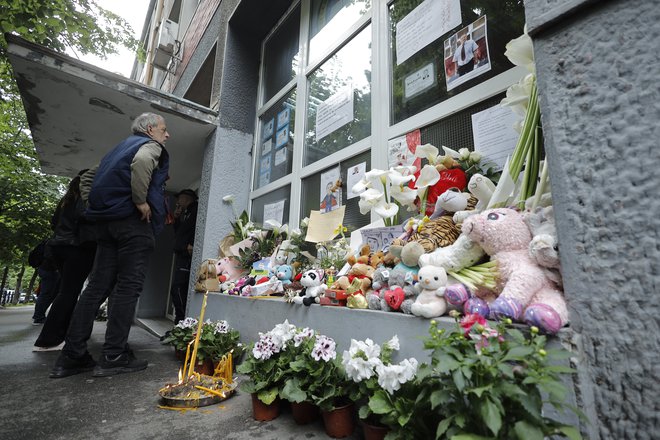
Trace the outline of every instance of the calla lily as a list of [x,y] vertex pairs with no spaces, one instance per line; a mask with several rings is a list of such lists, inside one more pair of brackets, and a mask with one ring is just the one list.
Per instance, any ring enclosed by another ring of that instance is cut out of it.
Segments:
[[361,199],[372,204],[376,203],[379,201],[384,199],[384,195],[383,193],[372,188],[369,188],[360,195]]
[[283,225],[279,222],[275,220],[270,219],[265,221],[264,222],[264,226],[267,226],[274,230],[279,230],[282,226]]
[[425,165],[422,169],[416,183],[417,189],[422,189],[436,184],[440,180],[440,175],[435,166],[429,165]]
[[442,148],[446,156],[449,156],[453,158],[460,158],[460,153],[450,148],[443,145]]
[[396,187],[405,185],[416,178],[415,177],[414,175],[407,175],[405,176],[397,172],[392,170],[392,171],[389,175],[390,181],[393,187]]
[[226,195],[222,198],[223,202],[228,203],[233,203],[235,199],[235,197],[233,194],[229,194],[227,195]]
[[525,27],[525,32],[519,37],[510,41],[506,46],[505,56],[515,65],[524,67],[533,74],[535,71],[533,45],[532,40],[527,33]]
[[401,165],[403,166],[398,166],[391,169],[404,176],[411,175],[412,175],[417,171],[417,167],[416,167],[412,165],[408,166],[405,166]]
[[385,203],[377,205],[373,208],[376,214],[383,218],[389,218],[393,217],[398,213],[399,207],[394,203]]
[[368,214],[371,210],[373,208],[373,204],[370,203],[362,199],[361,198],[358,202],[359,209],[361,214],[364,215]]
[[365,179],[368,180],[373,180],[375,179],[380,180],[381,177],[388,174],[389,170],[388,170],[373,169],[365,173]]
[[360,181],[355,184],[352,188],[352,192],[355,194],[359,194],[365,190],[369,187],[369,182],[365,179],[361,179]]
[[400,204],[404,206],[413,206],[414,202],[417,197],[418,192],[406,186],[402,187],[393,187],[391,190],[391,196]]
[[417,146],[415,153],[415,157],[426,158],[430,163],[435,164],[439,153],[439,149],[431,144],[425,144],[423,145]]
[[510,107],[513,112],[524,118],[526,114],[529,100],[534,81],[534,75],[529,74],[519,82],[510,86],[507,90],[506,97],[502,99],[500,103],[501,105]]

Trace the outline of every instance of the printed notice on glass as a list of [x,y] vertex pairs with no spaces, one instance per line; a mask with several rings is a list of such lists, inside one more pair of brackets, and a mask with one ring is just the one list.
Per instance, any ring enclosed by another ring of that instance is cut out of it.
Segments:
[[343,126],[353,121],[353,91],[352,87],[348,87],[329,98],[318,106],[316,116],[316,142]]
[[404,98],[408,99],[422,92],[435,85],[436,81],[435,69],[433,63],[430,63],[421,69],[406,77],[404,81]]
[[276,151],[274,161],[274,165],[277,166],[281,164],[286,162],[287,158],[287,148],[283,148]]
[[265,204],[264,207],[263,217],[264,223],[268,220],[272,220],[282,225],[283,216],[285,205],[285,200],[281,200],[271,204]]
[[352,190],[353,187],[365,177],[366,171],[366,162],[363,162],[351,167],[347,170],[347,199],[359,196],[359,193],[354,193]]
[[461,15],[460,0],[426,0],[396,24],[396,51],[397,65],[401,64],[439,37],[461,24]]
[[265,155],[271,152],[272,146],[272,139],[268,139],[267,141],[262,144],[262,155]]
[[519,118],[510,108],[498,105],[472,115],[472,126],[475,150],[484,156],[482,163],[492,162],[497,164],[498,168],[502,169],[508,156],[512,154],[518,140],[519,134],[513,127],[516,122]]

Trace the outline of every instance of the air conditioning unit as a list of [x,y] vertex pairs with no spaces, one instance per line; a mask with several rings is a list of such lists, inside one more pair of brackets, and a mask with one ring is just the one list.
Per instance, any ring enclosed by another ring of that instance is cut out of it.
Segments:
[[154,55],[153,63],[154,67],[166,70],[171,58],[174,54],[177,45],[178,23],[170,20],[166,20],[160,25],[158,41]]

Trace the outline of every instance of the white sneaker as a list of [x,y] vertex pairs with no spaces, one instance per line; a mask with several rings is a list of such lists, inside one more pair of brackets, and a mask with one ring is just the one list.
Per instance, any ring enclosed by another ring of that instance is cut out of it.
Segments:
[[63,346],[64,346],[64,342],[63,342],[56,346],[47,347],[33,346],[32,352],[40,352],[57,351],[62,350]]

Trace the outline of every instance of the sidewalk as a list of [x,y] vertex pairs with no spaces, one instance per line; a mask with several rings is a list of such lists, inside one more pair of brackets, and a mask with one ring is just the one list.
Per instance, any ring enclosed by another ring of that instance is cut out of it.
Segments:
[[[175,360],[171,347],[161,345],[157,337],[139,326],[132,327],[129,341],[137,356],[149,360],[149,367],[144,371],[105,378],[92,378],[91,372],[60,379],[50,379],[47,375],[60,352],[35,353],[30,350],[42,327],[31,325],[32,306],[0,308],[0,388],[2,395],[0,402],[0,438],[16,440],[53,439],[69,440],[74,439],[141,439],[175,440],[198,439],[259,440],[302,439],[330,439],[324,432],[321,421],[305,426],[296,425],[285,405],[279,418],[270,422],[257,422],[252,419],[250,396],[239,391],[231,398],[219,404],[184,412],[159,409],[158,390],[167,383],[175,381],[180,364]],[[95,359],[99,355],[105,329],[105,322],[96,322],[89,349]],[[360,439],[361,435],[359,427],[350,439]]]

